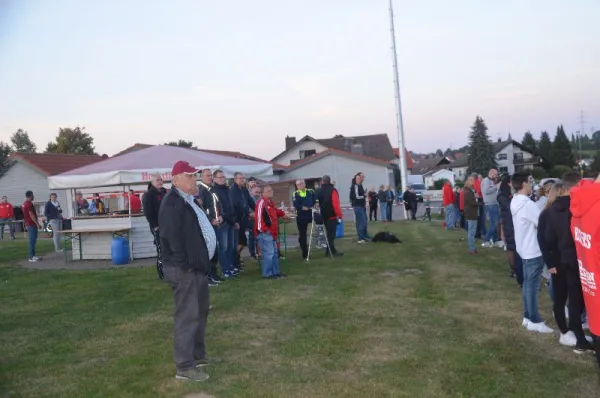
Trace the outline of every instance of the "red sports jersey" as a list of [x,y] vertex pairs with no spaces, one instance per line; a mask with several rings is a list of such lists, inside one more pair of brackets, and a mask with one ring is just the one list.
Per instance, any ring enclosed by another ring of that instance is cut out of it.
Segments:
[[600,292],[597,287],[600,281],[600,184],[585,180],[571,190],[571,202],[570,209],[572,214],[571,229],[576,247],[579,266],[580,276],[585,303],[589,328],[593,334],[600,335]]

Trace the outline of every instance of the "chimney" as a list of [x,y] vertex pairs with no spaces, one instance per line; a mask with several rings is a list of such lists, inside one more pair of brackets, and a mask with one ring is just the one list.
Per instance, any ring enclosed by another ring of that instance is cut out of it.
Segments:
[[350,151],[355,154],[363,155],[363,147],[361,143],[356,143],[351,145]]
[[287,150],[291,148],[295,145],[296,145],[296,137],[292,137],[286,136],[285,141],[285,149]]

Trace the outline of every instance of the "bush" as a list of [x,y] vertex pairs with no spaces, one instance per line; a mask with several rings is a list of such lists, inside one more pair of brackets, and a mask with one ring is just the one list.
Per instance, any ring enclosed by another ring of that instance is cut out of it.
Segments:
[[465,181],[455,180],[455,187],[463,188],[465,183],[463,182]]
[[548,177],[548,173],[547,172],[544,168],[540,167],[534,167],[532,171],[532,175],[536,181]]
[[561,178],[564,173],[573,171],[575,170],[571,167],[563,165],[557,165],[552,168],[549,173],[551,177],[557,178]]
[[443,178],[435,181],[434,180],[433,190],[442,190],[445,183],[450,181],[446,180],[448,179]]

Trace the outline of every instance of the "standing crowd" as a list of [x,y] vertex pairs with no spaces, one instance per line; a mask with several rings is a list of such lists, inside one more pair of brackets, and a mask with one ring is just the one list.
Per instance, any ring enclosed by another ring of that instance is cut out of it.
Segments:
[[[497,170],[493,169],[480,183],[477,175],[469,175],[458,199],[458,212],[451,185],[447,184],[443,193],[446,216],[446,228],[450,231],[463,224],[459,219],[461,214],[465,221],[468,239],[468,253],[475,256],[478,252],[475,243],[478,234],[484,237],[482,247],[505,247],[512,278],[516,278],[522,290],[523,309],[522,326],[529,331],[548,334],[553,333],[540,314],[538,300],[542,279],[547,279],[548,290],[552,303],[552,313],[559,332],[558,344],[571,347],[576,354],[595,352],[600,365],[600,312],[596,277],[600,260],[600,176],[595,182],[583,180],[577,172],[567,172],[560,179],[545,179],[541,183],[536,195],[533,191],[533,180],[527,172],[498,176]],[[586,335],[585,330],[589,330],[592,335]]]

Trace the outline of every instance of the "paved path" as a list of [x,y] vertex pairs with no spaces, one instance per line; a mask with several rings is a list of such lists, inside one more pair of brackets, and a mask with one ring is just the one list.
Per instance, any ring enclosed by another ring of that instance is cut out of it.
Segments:
[[[395,221],[404,220],[404,209],[403,205],[398,206],[394,205],[392,212],[392,220]],[[431,201],[431,214],[439,214],[441,210],[442,202],[435,202]],[[353,222],[354,220],[354,214],[352,209],[343,209],[344,219]],[[417,213],[417,217],[422,217],[425,211],[425,206],[421,203],[419,203]],[[378,219],[380,219],[380,212],[378,208]]]

